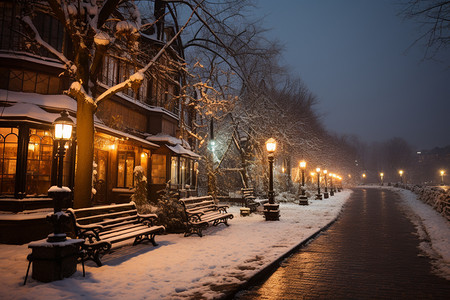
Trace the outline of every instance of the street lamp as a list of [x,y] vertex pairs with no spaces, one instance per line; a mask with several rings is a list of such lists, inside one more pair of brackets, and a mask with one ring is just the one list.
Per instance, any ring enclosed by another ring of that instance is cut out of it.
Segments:
[[363,173],[362,176],[363,180],[363,184],[367,183],[366,182],[366,173]]
[[329,175],[330,179],[330,196],[334,196],[334,194],[333,179],[335,175],[334,173],[330,173]]
[[47,220],[53,224],[54,229],[54,233],[50,234],[47,239],[48,242],[61,242],[66,240],[66,235],[62,229],[63,224],[68,220],[69,216],[61,211],[62,209],[62,201],[68,197],[71,192],[69,188],[62,186],[63,180],[63,170],[64,158],[66,151],[66,143],[71,139],[74,122],[70,118],[67,111],[63,111],[60,116],[53,122],[54,130],[54,138],[57,143],[58,147],[55,157],[57,168],[57,186],[52,186],[47,193],[53,198],[54,206],[54,214],[47,216]]
[[56,119],[53,124],[54,126],[54,137],[58,144],[58,148],[57,152],[56,157],[58,157],[58,163],[57,161],[58,166],[57,187],[62,188],[63,172],[63,160],[66,152],[66,148],[65,146],[67,141],[71,140],[73,125],[73,121],[69,117],[68,111],[61,112],[61,116]]
[[384,177],[384,173],[382,172],[378,175],[380,175],[381,185],[382,187],[384,184],[383,179]]
[[279,220],[279,205],[274,202],[273,179],[273,170],[274,154],[277,144],[273,138],[269,138],[265,143],[268,154],[269,168],[269,186],[268,197],[269,203],[264,205],[264,212],[266,221],[272,221]]
[[327,175],[328,171],[327,170],[323,170],[325,185],[325,190],[324,195],[323,195],[325,199],[328,198],[329,198],[328,190],[327,181]]
[[318,200],[322,200],[322,197],[320,189],[320,174],[321,170],[320,168],[316,168],[317,178],[317,187],[318,193],[316,194],[316,198],[314,199]]
[[403,175],[404,171],[403,170],[399,170],[398,172],[400,176],[400,183],[403,184]]
[[339,184],[337,190],[339,192],[341,192],[342,188],[342,177],[341,176],[337,176],[338,181],[339,179]]
[[304,188],[305,182],[305,175],[306,163],[303,159],[301,162],[300,160],[299,166],[301,170],[301,184],[300,189],[301,191],[299,200],[299,204],[302,205],[308,205],[308,201],[306,196],[305,193],[305,186]]
[[440,170],[441,180],[441,184],[443,187],[444,183],[444,179],[445,171],[444,170]]

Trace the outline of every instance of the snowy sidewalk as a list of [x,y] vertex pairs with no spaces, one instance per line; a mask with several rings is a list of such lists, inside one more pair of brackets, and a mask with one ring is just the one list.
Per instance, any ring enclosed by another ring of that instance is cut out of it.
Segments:
[[349,189],[322,201],[310,201],[310,206],[300,206],[296,204],[280,204],[281,214],[280,221],[266,222],[262,215],[253,214],[249,217],[239,217],[239,207],[232,207],[228,210],[236,215],[229,223],[229,227],[221,225],[206,230],[202,238],[194,236],[184,238],[182,234],[157,235],[156,240],[159,246],[155,247],[148,245],[127,246],[105,256],[102,260],[105,265],[99,268],[89,261],[86,267],[86,277],[82,278],[81,265],[73,276],[64,280],[47,283],[40,283],[30,278],[26,286],[22,286],[27,264],[26,255],[31,252],[26,246],[0,245],[0,279],[2,286],[0,293],[0,299],[53,299],[57,298],[84,299],[101,299],[105,298],[124,299],[184,299],[196,296],[208,298],[220,297],[223,293],[244,282],[248,279],[335,219],[351,193]]
[[[104,266],[98,268],[93,262],[88,262],[86,268],[87,275],[83,279],[80,264],[77,272],[70,278],[49,283],[40,283],[30,278],[26,286],[22,286],[27,264],[26,256],[31,252],[26,246],[0,245],[0,299],[102,299],[106,298],[119,299],[184,299],[199,298],[208,299],[219,298],[240,285],[331,222],[338,216],[343,205],[351,194],[351,190],[346,190],[328,199],[310,201],[310,206],[300,206],[296,204],[280,204],[281,214],[280,221],[266,222],[261,214],[248,217],[239,217],[239,207],[231,207],[229,211],[235,214],[228,227],[221,225],[206,230],[203,238],[195,236],[184,238],[182,234],[173,234],[157,236],[158,247],[147,245],[127,246],[103,257]],[[444,272],[448,271],[450,251],[450,224],[428,206],[417,200],[413,193],[396,189],[403,196],[405,207],[409,207],[420,222],[420,227],[425,226],[432,243],[425,248],[435,249],[434,254],[440,256],[438,268]]]

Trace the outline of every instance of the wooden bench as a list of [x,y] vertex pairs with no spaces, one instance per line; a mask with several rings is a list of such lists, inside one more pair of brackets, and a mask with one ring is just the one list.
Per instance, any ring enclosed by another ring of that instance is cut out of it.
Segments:
[[185,222],[186,228],[185,237],[192,234],[196,234],[202,237],[202,230],[210,225],[216,226],[221,223],[222,223],[229,227],[227,220],[234,218],[233,214],[227,212],[228,205],[217,205],[212,196],[204,196],[202,197],[197,197],[183,198],[179,200],[185,210]]
[[83,251],[83,260],[91,259],[99,266],[101,266],[100,256],[109,251],[114,243],[120,242],[129,239],[135,238],[133,246],[145,240],[149,240],[155,247],[157,245],[154,239],[156,234],[160,234],[165,231],[165,227],[154,223],[158,216],[154,214],[141,215],[137,213],[135,202],[130,203],[77,209],[68,208],[68,212],[72,219],[75,231],[76,237],[86,241],[82,247]]
[[254,188],[243,188],[241,189],[244,200],[244,203],[245,207],[250,208],[251,213],[256,211],[258,206],[259,206],[259,203],[255,201],[256,197],[255,195]]

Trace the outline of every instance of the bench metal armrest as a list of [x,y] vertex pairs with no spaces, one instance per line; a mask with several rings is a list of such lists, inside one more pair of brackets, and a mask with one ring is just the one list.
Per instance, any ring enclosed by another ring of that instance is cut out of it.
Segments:
[[222,213],[227,213],[227,210],[228,206],[226,205],[219,205],[221,206],[217,206],[217,210]]
[[202,214],[203,216],[204,214],[203,212],[199,212],[193,213],[187,212],[187,216],[188,222],[193,222],[202,221],[201,218]]
[[99,225],[81,225],[77,223],[76,222],[77,229],[79,233],[79,238],[88,239],[90,243],[94,243],[94,239],[98,241],[100,240],[99,233],[103,230],[103,226]]
[[158,217],[156,214],[138,214],[138,221],[150,227],[153,226],[154,226],[155,221],[159,218]]

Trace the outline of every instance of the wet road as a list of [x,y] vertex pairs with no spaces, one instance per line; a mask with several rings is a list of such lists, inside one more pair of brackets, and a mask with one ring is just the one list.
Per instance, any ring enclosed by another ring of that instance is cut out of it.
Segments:
[[381,189],[361,189],[356,189],[348,201],[338,221],[307,246],[289,258],[261,285],[240,293],[234,299],[450,299],[450,282],[433,274],[430,259],[423,256],[418,247],[420,241],[416,234],[414,226],[402,212],[398,204],[399,196],[392,191]]

